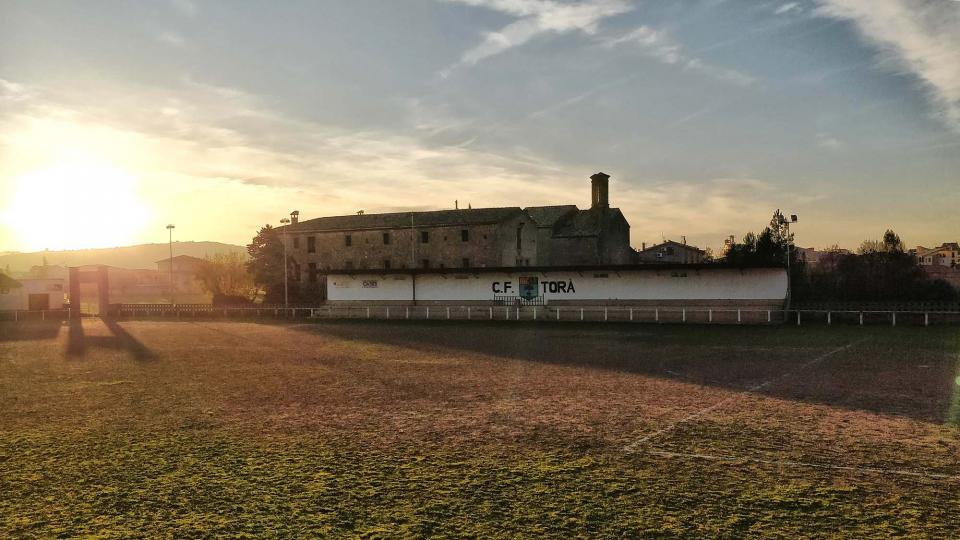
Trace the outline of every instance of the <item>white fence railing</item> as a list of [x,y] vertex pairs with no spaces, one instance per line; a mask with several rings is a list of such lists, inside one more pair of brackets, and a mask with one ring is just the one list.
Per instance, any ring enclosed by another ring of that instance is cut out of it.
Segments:
[[[609,322],[655,323],[666,324],[803,324],[891,325],[928,326],[946,324],[960,324],[960,311],[874,310],[780,310],[689,307],[566,306],[457,306],[434,305],[400,306],[394,305],[291,307],[218,307],[207,305],[189,305],[183,306],[126,304],[113,307],[112,314],[125,319],[274,319],[298,319],[327,320],[350,319],[438,321],[448,320],[473,321]],[[0,310],[0,321],[62,321],[70,318],[71,310]]]
[[176,307],[123,305],[115,311],[118,316],[124,318],[163,318],[170,319],[223,318],[324,319],[423,320],[597,322],[613,322],[703,324],[860,324],[914,325],[953,324],[960,323],[960,311],[802,310],[751,309],[688,307],[566,306],[467,306],[441,305],[393,306],[377,305],[357,306],[277,307]]
[[68,320],[70,316],[70,309],[57,309],[55,310],[0,310],[0,321],[11,321],[15,322],[24,321],[61,321]]

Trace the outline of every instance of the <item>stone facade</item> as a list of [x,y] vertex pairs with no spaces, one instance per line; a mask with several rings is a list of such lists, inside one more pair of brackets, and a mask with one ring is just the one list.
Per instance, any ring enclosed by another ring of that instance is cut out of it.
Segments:
[[589,210],[581,210],[573,205],[521,208],[517,207],[470,209],[325,217],[302,221],[294,214],[292,223],[279,229],[293,263],[294,280],[310,283],[321,281],[323,275],[336,270],[361,270],[427,268],[478,268],[607,264],[628,264],[633,262],[634,251],[629,247],[629,225],[619,208],[609,208],[607,175],[600,173],[591,176],[593,199]]

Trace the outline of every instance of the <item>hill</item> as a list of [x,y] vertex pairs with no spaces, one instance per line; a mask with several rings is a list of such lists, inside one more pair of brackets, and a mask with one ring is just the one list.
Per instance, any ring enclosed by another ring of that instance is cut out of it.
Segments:
[[[45,257],[47,265],[76,266],[94,264],[102,264],[116,267],[135,269],[141,268],[156,269],[156,261],[169,257],[169,247],[167,243],[159,243],[109,248],[56,251],[43,251],[27,253],[9,253],[0,255],[0,269],[10,268],[11,272],[16,273],[28,271],[31,266],[43,264]],[[239,252],[245,254],[245,247],[236,245],[204,241],[182,241],[173,243],[173,255],[188,255],[198,257],[212,256],[217,253]]]

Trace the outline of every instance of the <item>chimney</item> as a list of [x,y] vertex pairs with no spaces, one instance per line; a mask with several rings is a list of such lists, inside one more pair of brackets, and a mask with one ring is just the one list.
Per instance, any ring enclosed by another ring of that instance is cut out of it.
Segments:
[[646,249],[646,243],[644,242],[642,242],[642,251],[645,251]]
[[298,223],[299,219],[299,210],[295,210],[290,213],[290,223],[294,225]]
[[608,183],[610,176],[601,172],[599,172],[591,176],[592,196],[591,208],[605,210],[609,208]]
[[685,245],[687,244],[685,235],[682,235],[682,244]]

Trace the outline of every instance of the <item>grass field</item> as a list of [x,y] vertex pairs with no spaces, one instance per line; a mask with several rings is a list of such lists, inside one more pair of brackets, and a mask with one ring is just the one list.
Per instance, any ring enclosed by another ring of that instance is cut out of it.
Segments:
[[71,325],[28,323],[0,325],[0,537],[413,537],[806,538],[959,538],[960,529],[960,332],[957,328],[745,327],[496,323],[332,323],[285,325],[227,322],[85,321]]

